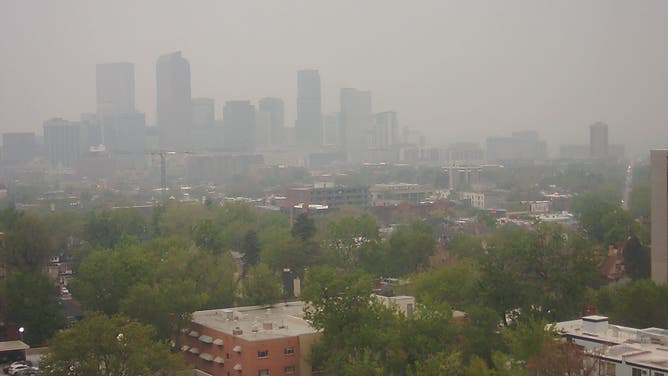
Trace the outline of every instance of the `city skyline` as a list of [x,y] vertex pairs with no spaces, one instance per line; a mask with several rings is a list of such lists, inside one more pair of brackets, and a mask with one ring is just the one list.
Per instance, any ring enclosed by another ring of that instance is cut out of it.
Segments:
[[[573,4],[540,4],[517,0],[509,4],[477,4],[450,2],[428,2],[419,7],[394,1],[355,4],[356,15],[349,16],[350,3],[300,4],[296,2],[229,5],[210,2],[198,7],[150,2],[132,5],[133,12],[120,31],[115,20],[127,14],[130,2],[99,5],[74,0],[65,4],[40,4],[44,11],[33,14],[30,2],[3,2],[0,45],[13,58],[0,61],[0,131],[5,132],[37,131],[45,119],[57,117],[76,120],[81,112],[95,112],[95,65],[125,60],[135,65],[137,111],[145,112],[148,125],[156,124],[155,59],[164,52],[181,50],[192,65],[192,96],[213,98],[218,105],[230,100],[257,100],[266,96],[284,98],[287,127],[295,124],[297,89],[293,72],[306,68],[319,69],[322,81],[322,113],[337,112],[340,88],[357,87],[371,90],[376,111],[395,111],[401,115],[402,125],[423,131],[434,145],[461,141],[483,141],[485,137],[525,129],[537,129],[550,145],[567,144],[586,139],[589,125],[600,120],[610,125],[610,143],[627,142],[630,151],[646,150],[651,146],[663,147],[667,141],[668,53],[666,46],[668,4],[655,0],[638,5],[619,1],[597,1]],[[213,35],[219,35],[226,47],[220,53]],[[158,4],[161,9],[160,21],[151,15]],[[222,112],[222,105],[215,108],[217,118]],[[374,17],[381,8],[385,17]]]

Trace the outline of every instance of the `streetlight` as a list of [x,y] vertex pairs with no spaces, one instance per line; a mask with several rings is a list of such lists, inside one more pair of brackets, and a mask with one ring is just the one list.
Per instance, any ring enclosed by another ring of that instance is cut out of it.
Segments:
[[18,328],[18,333],[19,331],[21,341],[23,341],[23,334],[25,330],[26,329],[22,326]]

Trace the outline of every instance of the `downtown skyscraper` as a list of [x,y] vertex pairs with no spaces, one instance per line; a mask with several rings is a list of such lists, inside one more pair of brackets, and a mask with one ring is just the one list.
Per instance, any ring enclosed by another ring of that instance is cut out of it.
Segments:
[[322,115],[321,92],[321,83],[318,70],[310,69],[297,71],[298,85],[297,108],[297,119],[295,123],[295,129],[297,146],[303,148],[312,148],[319,147],[322,143]]
[[373,121],[371,98],[371,91],[363,91],[352,88],[342,88],[340,95],[340,128],[341,144],[344,148],[346,152],[348,161],[354,163],[362,161],[365,155],[367,148],[367,139],[368,133]]
[[160,56],[157,61],[156,68],[157,100],[157,124],[159,129],[160,147],[164,150],[185,151],[191,147],[192,106],[191,101],[191,79],[189,62],[183,57],[180,51]]
[[96,64],[96,91],[97,113],[98,117],[102,118],[109,115],[126,114],[131,113],[135,111],[135,92],[134,69],[133,64],[125,62],[118,63]]
[[[95,124],[89,121],[81,130],[83,138],[89,138],[88,132],[96,129],[101,129],[103,143],[110,152],[125,154],[144,154],[146,134],[145,114],[135,111],[135,91],[134,68],[133,64],[125,62],[117,63],[97,64],[96,69],[97,119]],[[88,143],[84,147],[93,146]]]

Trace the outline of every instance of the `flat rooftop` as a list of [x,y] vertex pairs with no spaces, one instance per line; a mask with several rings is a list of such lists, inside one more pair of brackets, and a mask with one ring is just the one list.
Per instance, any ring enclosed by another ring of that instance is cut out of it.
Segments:
[[[561,322],[556,324],[556,330],[562,334],[576,337],[582,340],[601,344],[593,354],[606,359],[628,364],[668,371],[668,330],[654,327],[650,328],[640,329],[616,325],[608,324],[606,316],[589,316],[583,319]],[[584,326],[585,322],[604,324],[597,330],[585,331]]]
[[[304,303],[300,301],[285,303],[280,303],[270,307],[254,306],[198,311],[193,313],[192,321],[201,325],[226,334],[233,335],[248,341],[256,341],[292,337],[318,332],[304,318]],[[234,335],[235,329],[240,329],[243,333]]]

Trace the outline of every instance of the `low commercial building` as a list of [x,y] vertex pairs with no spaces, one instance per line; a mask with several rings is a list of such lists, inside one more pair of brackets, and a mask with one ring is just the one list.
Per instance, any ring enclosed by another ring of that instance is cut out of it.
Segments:
[[303,317],[304,303],[300,301],[274,305],[270,308],[255,306],[199,311],[193,313],[191,326],[180,339],[178,345],[184,356],[185,360],[201,373],[216,376],[239,375],[311,375],[311,366],[307,361],[312,345],[321,335]]
[[366,208],[370,206],[371,198],[369,187],[350,187],[331,184],[322,184],[309,187],[298,187],[288,189],[287,196],[287,201],[290,206],[302,204],[310,205],[312,204],[325,205],[331,208],[338,208],[344,206],[353,206],[362,208]]
[[595,365],[600,375],[631,376],[668,376],[668,330],[657,328],[639,329],[610,324],[607,317],[603,316],[592,315],[576,320],[560,322],[556,324],[556,330],[570,342],[582,347],[589,357],[591,364]]

